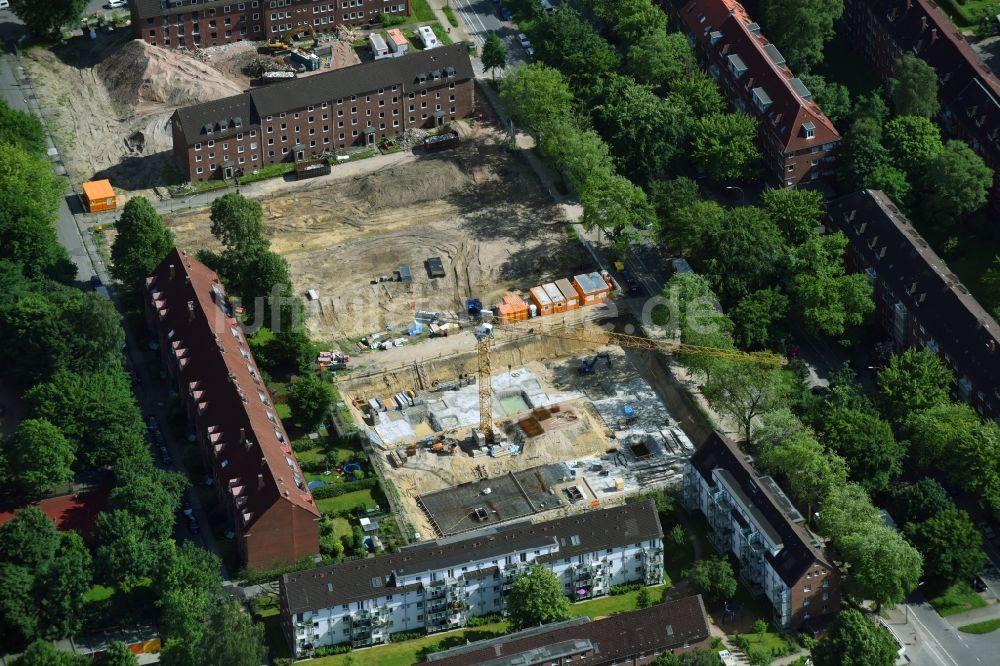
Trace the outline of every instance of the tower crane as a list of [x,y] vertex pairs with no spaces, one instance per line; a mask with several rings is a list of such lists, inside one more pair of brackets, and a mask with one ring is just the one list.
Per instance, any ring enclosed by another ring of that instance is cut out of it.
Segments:
[[654,339],[595,328],[553,329],[544,329],[540,327],[524,328],[524,322],[498,325],[488,320],[476,326],[473,332],[477,342],[480,419],[480,430],[488,443],[494,440],[492,412],[492,399],[490,345],[495,339],[495,331],[499,330],[516,336],[525,337],[536,335],[590,343],[594,346],[618,346],[629,349],[658,352],[669,354],[686,354],[704,356],[724,360],[772,365],[782,365],[788,362],[783,356],[768,352],[747,352],[731,349],[692,345],[674,341]]

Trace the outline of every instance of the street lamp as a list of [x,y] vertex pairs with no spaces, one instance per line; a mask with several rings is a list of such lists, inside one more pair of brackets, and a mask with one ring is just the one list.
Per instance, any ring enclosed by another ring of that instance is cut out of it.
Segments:
[[[908,624],[909,603],[904,603],[905,615],[905,619],[904,624]],[[917,586],[916,586],[915,590],[919,588],[924,585],[924,582],[918,582]]]
[[738,186],[726,186],[726,190],[732,191],[735,190],[739,192],[740,198],[741,206],[745,205],[745,194],[742,188]]

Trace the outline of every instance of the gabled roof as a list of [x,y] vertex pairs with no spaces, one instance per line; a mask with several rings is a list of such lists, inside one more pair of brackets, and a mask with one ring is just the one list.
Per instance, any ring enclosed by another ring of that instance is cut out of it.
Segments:
[[[235,11],[238,0],[203,0],[196,2],[189,0],[129,0],[130,10],[140,19],[191,12],[213,8],[220,8],[226,5],[231,5]],[[262,0],[263,5],[267,0]],[[246,5],[249,9],[249,1]]]
[[691,464],[711,486],[716,484],[713,472],[719,469],[721,478],[728,485],[735,485],[736,494],[757,522],[763,522],[768,538],[779,541],[781,549],[775,554],[767,550],[765,556],[776,572],[789,587],[793,586],[818,562],[831,571],[835,569],[821,541],[792,519],[799,515],[769,477],[761,477],[752,466],[738,446],[717,432],[713,432],[712,437],[691,457]]
[[884,193],[876,190],[864,190],[837,199],[829,204],[828,215],[834,226],[844,232],[852,245],[873,268],[877,276],[925,329],[927,339],[933,339],[952,360],[959,375],[966,375],[977,389],[989,393],[990,402],[1000,403],[1000,326],[972,295]]
[[[558,559],[662,537],[662,529],[654,505],[649,502],[593,511],[539,523],[521,523],[478,531],[406,547],[395,553],[288,574],[282,576],[282,588],[291,614],[333,607],[355,601],[399,593],[403,587],[399,582],[430,571],[459,567],[470,562],[501,558],[509,554],[559,545]],[[411,582],[405,589],[414,589]]]
[[[710,633],[704,606],[699,594],[594,621],[585,617],[521,631],[496,638],[472,643],[429,655],[426,662],[440,666],[493,666],[560,662],[559,656],[548,657],[544,650],[564,646],[567,654],[579,654],[585,650],[593,653],[589,656],[573,659],[572,663],[584,666],[625,662],[629,657],[642,653],[649,655],[696,644],[708,639]],[[518,655],[524,656],[523,662],[517,659]]]
[[[784,151],[789,152],[837,141],[841,137],[832,122],[812,98],[804,84],[793,73],[776,47],[767,40],[741,4],[733,0],[672,0],[686,29],[706,50],[714,52],[724,60],[731,57],[742,63],[746,70],[739,80],[741,85],[764,91],[769,102],[764,110],[754,106],[748,106],[747,111],[759,118],[761,130],[776,135],[784,146]],[[815,135],[808,139],[803,128],[811,122]]]
[[[356,95],[369,93],[398,84],[405,94],[448,81],[461,82],[473,78],[472,64],[465,43],[458,43],[428,50],[411,52],[404,56],[380,59],[311,76],[273,84],[226,98],[178,109],[173,117],[181,126],[185,139],[189,144],[208,139],[221,139],[260,125],[262,118]],[[237,118],[241,126],[235,127]]]
[[320,515],[290,446],[290,440],[275,412],[274,405],[216,273],[180,249],[174,248],[147,279],[147,288],[159,314],[159,325],[178,360],[180,390],[195,401],[198,425],[207,429],[209,443],[228,477],[216,480],[216,484],[246,502],[240,507],[242,532],[247,532],[262,513],[278,502],[287,502],[315,516]]

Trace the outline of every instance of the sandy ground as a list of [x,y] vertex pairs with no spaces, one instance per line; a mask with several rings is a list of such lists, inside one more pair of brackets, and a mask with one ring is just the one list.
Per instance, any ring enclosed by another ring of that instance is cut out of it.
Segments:
[[[458,149],[431,156],[421,155],[370,174],[344,179],[325,178],[314,185],[261,198],[273,248],[289,260],[294,283],[300,294],[315,288],[321,298],[307,305],[311,335],[323,341],[343,340],[411,323],[415,310],[458,312],[470,295],[492,304],[509,290],[528,288],[590,266],[581,247],[568,242],[560,213],[541,192],[536,179],[524,163],[507,152],[493,129],[459,125],[466,138]],[[209,231],[207,210],[170,219],[168,223],[179,243],[188,248],[216,247]],[[402,265],[410,265],[414,283],[378,282],[378,277],[391,274]],[[431,256],[441,257],[447,276],[431,280],[423,263]]]
[[[122,196],[119,203],[134,195],[156,196],[152,188],[170,185],[179,177],[170,152],[172,144],[169,119],[175,109],[237,94],[250,88],[250,80],[240,69],[258,50],[254,42],[242,42],[195,51],[182,51],[153,47],[140,40],[131,40],[129,31],[120,30],[110,34],[99,33],[97,39],[73,38],[67,45],[26,51],[23,58],[71,178],[77,183],[96,178],[109,178]],[[348,44],[335,43],[332,68],[356,64],[360,60]],[[331,70],[325,67],[314,73]]]

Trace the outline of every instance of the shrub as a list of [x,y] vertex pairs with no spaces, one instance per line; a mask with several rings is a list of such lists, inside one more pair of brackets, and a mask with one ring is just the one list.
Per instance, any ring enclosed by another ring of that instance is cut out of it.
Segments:
[[385,13],[381,13],[379,19],[383,27],[388,28],[405,23],[407,18],[403,16],[396,16]]
[[417,639],[426,635],[425,632],[417,631],[404,632],[392,633],[389,638],[389,641],[393,643]]
[[645,587],[642,583],[636,582],[623,584],[614,585],[610,588],[609,595],[614,596],[622,595],[634,591],[636,591]]
[[314,651],[314,656],[319,657],[343,654],[351,652],[353,648],[350,644],[339,644],[337,645],[317,647]]
[[495,623],[502,621],[502,615],[498,613],[492,613],[482,616],[476,616],[468,618],[467,626],[473,628]]
[[312,491],[313,499],[324,499],[338,496],[355,491],[375,488],[377,484],[377,479],[373,477],[356,481],[352,481],[340,483],[328,484]]

